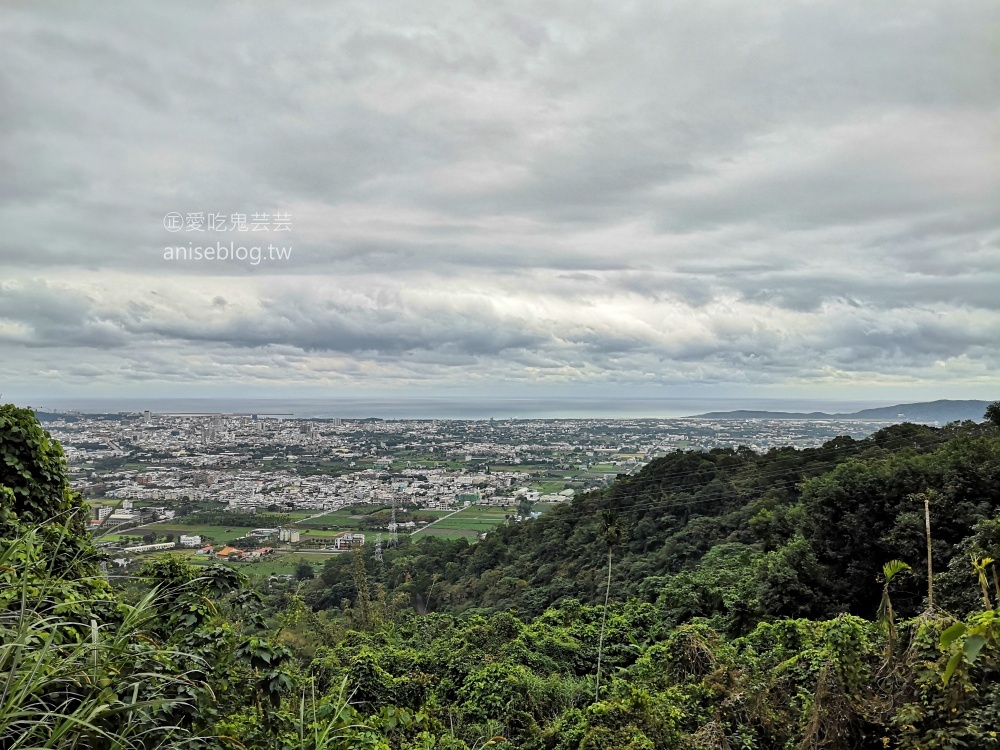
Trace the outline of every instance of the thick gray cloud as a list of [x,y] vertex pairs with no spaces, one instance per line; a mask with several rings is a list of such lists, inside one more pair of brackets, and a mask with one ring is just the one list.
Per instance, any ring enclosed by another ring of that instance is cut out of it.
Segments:
[[[705,385],[720,389],[786,388],[815,394],[928,392],[994,397],[1000,340],[1000,85],[995,38],[1000,8],[993,0],[888,2],[550,2],[268,3],[217,6],[201,3],[8,3],[0,11],[0,383],[19,393],[172,393],[195,384],[221,389],[395,388],[519,390],[536,385],[566,389]],[[164,214],[289,212],[291,232],[165,231]],[[166,260],[165,247],[233,244],[292,247],[291,257],[259,262]]]

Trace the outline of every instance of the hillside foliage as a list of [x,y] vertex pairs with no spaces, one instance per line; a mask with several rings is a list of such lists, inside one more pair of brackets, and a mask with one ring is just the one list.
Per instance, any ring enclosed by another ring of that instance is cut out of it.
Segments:
[[[499,528],[476,545],[433,537],[385,551],[380,564],[368,549],[334,557],[315,580],[250,582],[226,566],[193,567],[173,556],[154,556],[137,576],[109,580],[100,574],[100,555],[84,534],[81,499],[69,488],[62,452],[28,410],[0,406],[0,699],[0,748],[295,748],[605,750],[947,749],[1000,747],[1000,588],[993,560],[1000,559],[1000,425],[965,423],[939,428],[899,424],[860,442],[843,437],[811,450],[679,452],[665,456],[602,492],[588,493],[533,520]],[[934,607],[928,601],[924,507],[930,510]]]

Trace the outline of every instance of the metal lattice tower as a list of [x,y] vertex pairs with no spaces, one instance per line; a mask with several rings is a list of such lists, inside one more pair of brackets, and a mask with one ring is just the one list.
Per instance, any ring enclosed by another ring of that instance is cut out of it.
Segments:
[[375,560],[379,563],[383,563],[382,550],[382,534],[377,532],[374,553]]
[[396,548],[398,544],[397,532],[396,509],[396,502],[394,496],[392,501],[391,522],[389,527],[390,531],[389,546],[393,548]]

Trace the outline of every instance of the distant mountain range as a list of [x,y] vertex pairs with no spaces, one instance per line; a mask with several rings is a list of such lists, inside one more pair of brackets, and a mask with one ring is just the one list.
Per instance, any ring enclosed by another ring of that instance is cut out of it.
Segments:
[[928,423],[944,423],[969,420],[983,421],[985,411],[990,402],[977,400],[938,400],[930,402],[910,403],[877,408],[872,408],[850,413],[836,413],[832,414],[821,412],[801,413],[742,410],[719,412],[711,412],[694,416],[702,418],[734,420],[742,419],[803,420],[852,419],[874,421]]

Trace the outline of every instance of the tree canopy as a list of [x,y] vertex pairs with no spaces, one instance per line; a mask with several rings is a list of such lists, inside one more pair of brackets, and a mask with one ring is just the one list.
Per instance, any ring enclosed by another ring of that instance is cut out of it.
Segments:
[[[1000,746],[1000,588],[994,560],[1000,559],[1000,429],[989,423],[932,428],[900,424],[858,442],[844,437],[811,450],[677,452],[602,491],[585,494],[539,517],[497,529],[478,544],[431,537],[384,551],[381,562],[367,549],[333,557],[318,576],[256,581],[224,565],[193,566],[179,556],[153,555],[139,573],[109,582],[98,573],[99,556],[77,520],[81,502],[69,487],[63,454],[28,411],[0,408],[0,529],[0,748],[99,748],[434,749],[581,750],[987,748]],[[936,606],[926,603],[924,499],[930,508]]]

